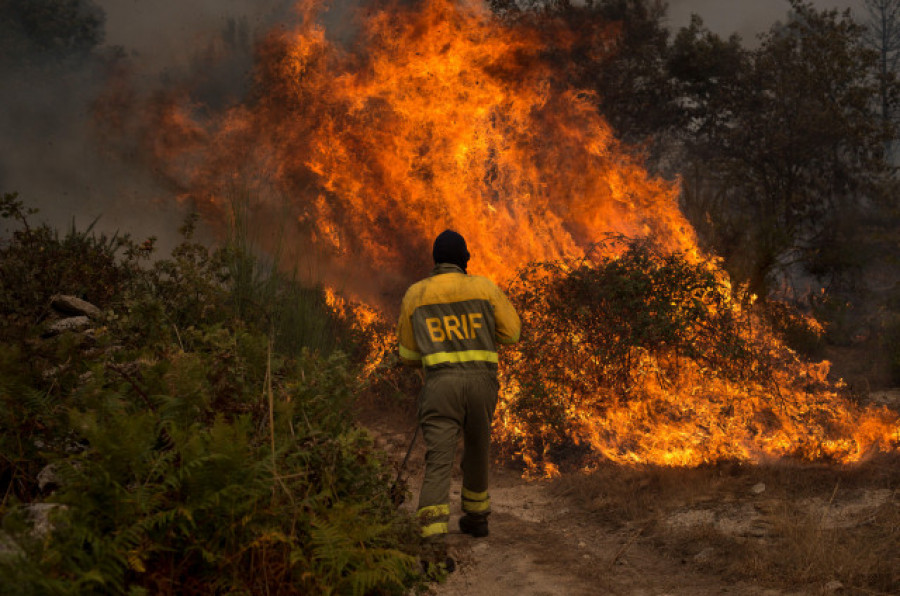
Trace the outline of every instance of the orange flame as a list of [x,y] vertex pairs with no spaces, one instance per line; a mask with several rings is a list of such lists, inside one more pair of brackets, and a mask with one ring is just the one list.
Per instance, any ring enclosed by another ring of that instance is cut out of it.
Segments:
[[[636,159],[623,149],[594,107],[591,95],[563,87],[541,55],[545,48],[536,30],[502,25],[480,4],[430,0],[418,5],[377,9],[364,21],[353,51],[330,43],[311,6],[301,7],[306,19],[292,31],[272,33],[259,49],[258,99],[204,125],[207,139],[195,144],[199,125],[187,126],[185,116],[171,113],[197,110],[185,102],[170,102],[149,129],[159,168],[211,212],[220,214],[225,182],[249,170],[265,178],[289,200],[289,210],[318,252],[332,263],[364,261],[372,272],[401,272],[404,284],[428,269],[430,241],[444,228],[455,228],[467,238],[473,255],[472,272],[489,275],[502,284],[524,263],[575,255],[610,231],[633,235],[655,234],[674,249],[693,250],[694,234],[677,207],[677,185],[649,177]],[[190,141],[172,142],[171,133],[190,131]]]
[[[259,47],[255,99],[213,119],[189,117],[194,108],[185,101],[169,101],[147,129],[158,168],[205,209],[206,215],[223,218],[229,185],[242,176],[265,180],[273,195],[287,197],[287,213],[297,224],[298,243],[320,256],[323,280],[379,302],[387,288],[392,307],[398,292],[428,269],[430,241],[444,228],[454,228],[467,238],[473,257],[470,270],[507,283],[525,263],[577,256],[610,232],[653,237],[670,250],[681,251],[700,261],[693,231],[677,207],[677,184],[650,177],[597,112],[590,94],[567,87],[544,57],[546,36],[529,26],[501,24],[481,3],[429,0],[409,5],[369,9],[352,48],[333,43],[316,20],[318,8],[314,3],[299,5],[300,22],[292,29],[273,32]],[[750,397],[769,390],[758,386],[738,394],[724,381],[688,363],[677,391],[646,376],[641,385],[643,399],[599,412],[587,408],[569,413],[579,427],[577,438],[613,461],[689,465],[726,458],[753,460],[790,454],[813,458],[827,455],[855,462],[876,445],[891,449],[900,441],[897,422],[882,412],[855,409],[837,395],[837,388],[790,397],[800,405],[768,426],[747,424],[765,412],[780,411]],[[802,418],[827,410],[840,431],[823,434]],[[821,368],[797,365],[780,372],[787,387],[797,375],[822,375]],[[683,409],[690,400],[689,415],[654,420],[652,409]],[[510,437],[521,431],[515,420],[500,418],[501,432]],[[723,403],[731,402],[740,415],[723,416]],[[365,275],[334,274],[348,265]],[[554,43],[567,43],[564,33],[555,33]],[[270,217],[280,217],[279,207],[271,205]],[[514,398],[516,388],[508,387],[506,400]],[[732,291],[723,278],[723,292]]]

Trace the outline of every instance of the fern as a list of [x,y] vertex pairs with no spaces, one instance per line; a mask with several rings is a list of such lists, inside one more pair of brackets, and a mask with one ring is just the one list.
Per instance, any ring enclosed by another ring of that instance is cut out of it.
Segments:
[[382,524],[360,524],[359,519],[365,515],[360,504],[341,504],[330,510],[328,517],[314,517],[311,531],[312,553],[320,574],[327,578],[337,593],[359,595],[370,593],[376,587],[402,589],[416,565],[416,559],[396,549],[367,546],[375,544],[390,532],[390,526]]
[[[319,292],[251,262],[246,253],[211,250],[192,240],[195,219],[185,224],[185,240],[168,259],[142,266],[153,245],[135,245],[124,237],[94,237],[91,231],[70,230],[64,238],[45,228],[28,228],[0,250],[1,291],[9,279],[39,296],[49,295],[48,278],[23,280],[30,270],[15,259],[34,265],[37,253],[54,255],[53,271],[82,270],[70,261],[78,257],[97,269],[84,278],[100,284],[99,305],[108,308],[89,341],[76,333],[40,340],[36,337],[39,312],[19,307],[26,302],[20,293],[0,293],[0,304],[20,311],[0,333],[0,491],[8,495],[0,508],[5,530],[23,550],[22,558],[0,558],[0,594],[282,593],[362,594],[403,593],[416,582],[414,521],[395,511],[389,499],[384,464],[375,457],[370,439],[352,425],[348,410],[358,386],[357,371],[346,354],[335,348],[335,335]],[[43,500],[60,505],[51,517],[51,533],[37,538],[23,504]],[[45,464],[53,462],[60,487],[51,495],[39,495],[36,477]],[[292,323],[304,319],[302,332],[272,332],[273,322]],[[273,410],[270,424],[268,399],[260,399],[270,380]],[[310,349],[325,334],[324,351]]]

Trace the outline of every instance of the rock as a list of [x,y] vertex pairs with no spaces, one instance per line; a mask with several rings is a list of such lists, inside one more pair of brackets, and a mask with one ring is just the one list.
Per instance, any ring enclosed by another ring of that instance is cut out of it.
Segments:
[[50,325],[45,332],[44,337],[50,337],[61,334],[66,331],[76,331],[90,327],[90,319],[86,316],[76,316],[58,320]]
[[824,586],[824,593],[829,594],[833,594],[841,591],[845,588],[841,581],[836,580],[832,580]]
[[49,464],[40,471],[37,478],[39,489],[43,492],[59,487],[59,480],[56,468],[54,464]]
[[764,483],[760,482],[752,487],[751,489],[751,493],[755,495],[759,495],[765,492],[766,490],[766,486]]
[[50,517],[53,511],[57,509],[66,509],[67,507],[63,505],[54,503],[33,503],[26,506],[27,512],[33,523],[33,535],[39,538],[44,538],[48,536],[53,527]]
[[580,541],[578,544],[579,547],[581,548],[585,548],[587,545],[584,541]]
[[71,295],[56,295],[51,298],[51,306],[60,313],[73,316],[85,316],[93,318],[98,317],[101,313],[100,309],[94,305],[88,302]]
[[41,375],[44,380],[49,380],[59,375],[63,367],[56,366],[41,371]]
[[692,558],[694,562],[703,564],[712,561],[716,553],[716,549],[709,547],[702,550],[696,555]]

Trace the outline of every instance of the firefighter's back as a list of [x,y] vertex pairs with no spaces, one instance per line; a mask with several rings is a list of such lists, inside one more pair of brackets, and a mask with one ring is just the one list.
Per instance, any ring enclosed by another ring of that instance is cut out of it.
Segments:
[[399,328],[401,355],[408,360],[419,360],[428,373],[444,369],[497,371],[497,343],[512,343],[518,339],[520,323],[515,311],[504,294],[488,278],[466,275],[457,265],[439,264],[431,276],[411,286],[403,300]]

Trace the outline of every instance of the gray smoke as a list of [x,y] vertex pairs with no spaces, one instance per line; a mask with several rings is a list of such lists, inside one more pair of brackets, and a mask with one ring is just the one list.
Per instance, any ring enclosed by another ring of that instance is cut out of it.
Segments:
[[[691,14],[698,14],[710,30],[724,37],[737,33],[747,45],[752,45],[758,35],[766,31],[777,21],[785,21],[790,8],[789,0],[668,0],[669,25],[674,30],[690,24]],[[812,4],[819,9],[847,9],[858,10],[862,0],[813,0]]]
[[[204,2],[116,0],[0,0],[0,78],[4,83],[0,97],[0,192],[18,192],[28,205],[42,210],[37,218],[63,228],[75,223],[81,229],[99,217],[96,229],[106,232],[128,232],[139,238],[154,235],[161,238],[161,249],[170,248],[177,225],[190,207],[173,202],[171,189],[164,188],[146,167],[99,140],[97,123],[108,115],[97,111],[97,99],[109,91],[113,71],[128,73],[127,83],[138,96],[193,79],[191,91],[195,100],[216,109],[241,100],[248,87],[254,39],[288,16],[291,0],[208,0]],[[94,36],[75,35],[64,26],[74,18],[84,18]],[[35,23],[31,17],[49,6],[58,18]]]
[[[5,81],[0,96],[0,192],[18,191],[28,204],[41,208],[42,216],[58,226],[85,225],[99,217],[98,229],[127,231],[138,237],[152,235],[169,238],[187,208],[172,201],[172,189],[164,187],[147,168],[125,155],[121,143],[113,149],[98,140],[96,121],[108,115],[94,111],[97,98],[108,89],[111,65],[129,71],[128,83],[137,94],[149,94],[158,89],[189,83],[192,99],[212,111],[240,101],[247,90],[252,66],[252,41],[275,26],[295,20],[292,0],[0,0],[0,42],[0,80]],[[748,41],[787,13],[787,0],[669,0],[671,28],[687,25],[692,11],[700,14],[711,29],[726,36],[735,31]],[[73,14],[57,12],[61,24],[74,18],[101,19],[100,39],[76,37],[61,45],[58,36],[46,35],[43,44],[29,41],[29,32],[21,27],[10,29],[11,14],[39,5],[78,8]],[[334,0],[323,18],[330,34],[341,40],[353,35],[356,25],[348,15],[359,0]],[[817,0],[818,7],[845,7],[849,2]]]

